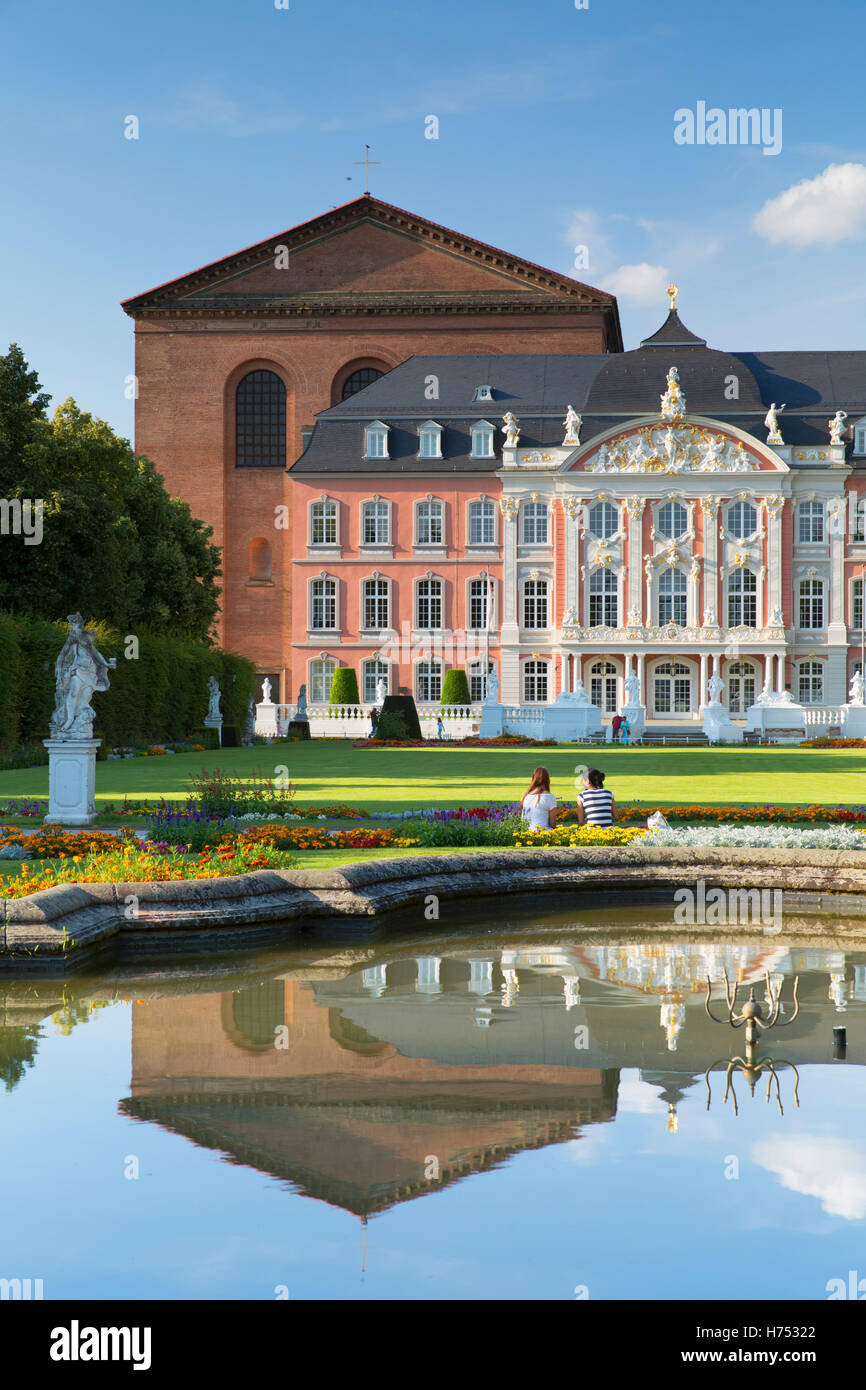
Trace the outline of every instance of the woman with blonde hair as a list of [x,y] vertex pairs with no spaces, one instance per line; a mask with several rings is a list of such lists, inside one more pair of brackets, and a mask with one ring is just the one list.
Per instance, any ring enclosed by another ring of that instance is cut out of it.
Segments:
[[544,767],[539,767],[534,770],[529,788],[522,799],[521,814],[529,829],[535,831],[555,828],[557,800],[551,793],[549,771]]

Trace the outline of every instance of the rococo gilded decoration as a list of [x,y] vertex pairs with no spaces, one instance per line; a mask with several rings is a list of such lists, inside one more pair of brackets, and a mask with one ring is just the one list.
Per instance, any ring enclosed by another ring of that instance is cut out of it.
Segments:
[[597,454],[586,466],[585,471],[591,473],[647,473],[656,472],[672,474],[718,472],[735,473],[757,470],[757,463],[740,441],[735,442],[729,436],[694,425],[644,427],[643,429],[602,444]]

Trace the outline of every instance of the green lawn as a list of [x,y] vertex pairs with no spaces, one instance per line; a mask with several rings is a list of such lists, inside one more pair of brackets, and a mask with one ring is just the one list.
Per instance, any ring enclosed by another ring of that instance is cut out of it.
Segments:
[[[553,789],[562,801],[575,799],[573,768],[579,763],[598,764],[607,774],[608,784],[620,801],[634,800],[648,806],[679,803],[800,805],[805,803],[858,804],[866,803],[866,750],[828,750],[773,747],[740,749],[584,747],[507,749],[437,748],[413,750],[353,748],[350,742],[315,740],[309,742],[96,763],[96,805],[144,797],[182,800],[188,791],[184,781],[207,765],[249,777],[257,771],[271,777],[287,766],[299,806],[344,801],[372,812],[417,807],[442,807],[518,799],[527,787],[532,769],[541,762],[550,769]],[[0,802],[10,798],[47,798],[48,768],[36,768],[0,773]]]

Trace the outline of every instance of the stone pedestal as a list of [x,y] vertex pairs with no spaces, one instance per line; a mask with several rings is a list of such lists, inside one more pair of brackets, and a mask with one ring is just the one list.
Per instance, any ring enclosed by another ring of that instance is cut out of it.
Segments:
[[866,704],[853,704],[849,703],[842,706],[842,738],[866,738]]
[[255,734],[265,737],[276,737],[278,733],[278,707],[272,700],[259,702],[256,706]]
[[769,730],[783,731],[794,742],[804,740],[806,736],[805,713],[803,706],[794,703],[792,699],[777,695],[749,707],[746,712],[746,730],[765,734]]
[[555,739],[562,742],[574,741],[602,733],[602,718],[600,708],[590,703],[578,703],[568,692],[564,692],[557,699],[555,704],[544,708],[543,737]]
[[503,731],[503,705],[496,703],[485,703],[482,707],[479,735],[481,739],[501,737]]
[[218,735],[218,741],[220,748],[222,745],[222,733],[223,719],[222,715],[213,715],[207,714],[203,721],[204,727],[216,730]]
[[290,739],[295,738],[302,740],[309,740],[311,737],[309,719],[295,719],[290,720],[288,727],[287,735]]
[[703,730],[710,743],[743,743],[744,729],[730,719],[727,709],[719,702],[709,702],[704,706],[703,721]]
[[96,818],[95,797],[95,772],[96,750],[101,745],[102,739],[47,739],[42,741],[49,753],[49,810],[44,822],[73,827],[89,826]]

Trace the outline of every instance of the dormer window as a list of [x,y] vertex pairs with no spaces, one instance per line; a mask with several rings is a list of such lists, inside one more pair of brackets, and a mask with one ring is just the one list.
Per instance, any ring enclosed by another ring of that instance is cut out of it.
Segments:
[[474,397],[474,401],[493,402],[493,390],[491,386],[487,385],[476,386]]
[[380,421],[377,420],[365,427],[365,457],[369,459],[389,459],[388,448],[388,439],[389,427]]
[[441,443],[442,427],[433,421],[428,421],[419,427],[419,443],[418,458],[437,459],[442,457]]
[[471,428],[471,458],[494,458],[494,450],[495,427],[489,421],[483,420],[474,424]]
[[855,455],[866,455],[866,416],[854,423],[853,429],[854,443],[854,449],[853,451]]

